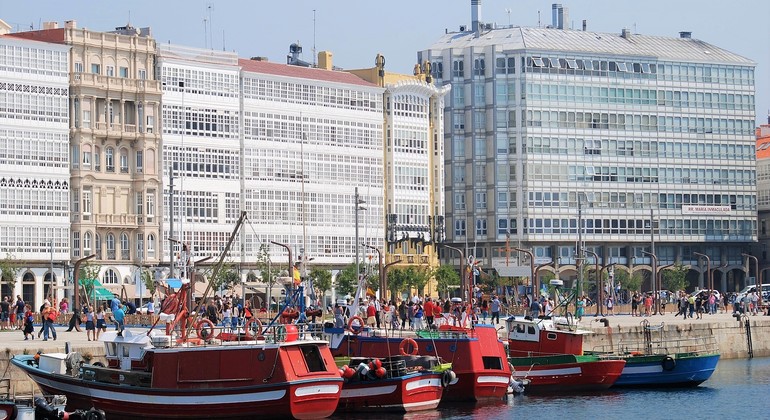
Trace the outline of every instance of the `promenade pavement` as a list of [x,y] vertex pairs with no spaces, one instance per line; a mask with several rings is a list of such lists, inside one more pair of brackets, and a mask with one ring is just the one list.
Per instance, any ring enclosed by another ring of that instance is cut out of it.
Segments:
[[[69,342],[72,349],[102,348],[102,342],[88,341],[84,328],[82,333],[77,331],[65,332],[66,326],[58,326],[57,331],[57,340],[43,341],[41,337],[26,341],[20,331],[0,331],[0,349],[10,351],[11,354],[30,353],[42,350],[46,352],[63,352],[65,343]],[[680,316],[674,316],[674,312],[669,312],[664,315],[655,315],[638,317],[627,314],[622,314],[606,316],[594,316],[595,308],[588,307],[589,314],[583,317],[579,325],[589,328],[605,326],[597,321],[606,317],[611,327],[633,327],[640,326],[646,319],[652,326],[663,325],[680,325],[734,322],[738,326],[737,320],[730,312],[726,313],[719,312],[713,315],[703,314],[701,319],[691,318],[684,319]],[[770,317],[760,315],[750,316],[751,319],[766,320],[770,321]],[[505,327],[504,317],[502,317],[499,325]],[[133,327],[129,325],[128,328],[145,329],[148,327]],[[113,326],[108,324],[108,331],[113,330]],[[506,336],[503,329],[500,336]],[[37,325],[35,335],[39,329]]]

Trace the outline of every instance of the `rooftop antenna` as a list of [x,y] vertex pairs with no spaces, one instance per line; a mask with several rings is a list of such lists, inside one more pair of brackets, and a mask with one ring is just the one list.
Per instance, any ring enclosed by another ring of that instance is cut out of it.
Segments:
[[213,3],[208,3],[207,6],[208,14],[209,32],[208,30],[209,40],[209,45],[212,50],[213,48],[213,30],[212,21]]
[[537,27],[540,28],[541,26],[541,14],[539,10],[538,11],[538,22]]
[[203,18],[204,30],[204,47],[205,49],[208,48],[208,21],[207,17],[205,17]]
[[226,51],[225,36],[225,30],[223,29],[222,43],[223,43],[222,51]]
[[504,9],[508,16],[508,25],[510,28],[511,24],[511,10],[510,8],[506,8]]
[[316,9],[313,9],[313,47],[312,51],[313,55],[313,67],[317,67],[317,63],[316,62],[317,58],[316,49]]
[[132,11],[128,10],[128,21],[127,26],[131,27],[131,12]]

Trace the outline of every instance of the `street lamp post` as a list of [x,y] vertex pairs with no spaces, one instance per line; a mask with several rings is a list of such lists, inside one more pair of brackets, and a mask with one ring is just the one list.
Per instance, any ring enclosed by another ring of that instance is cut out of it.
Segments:
[[604,283],[603,274],[606,269],[613,267],[617,264],[613,262],[602,266],[599,271],[598,290],[598,299],[599,301],[597,306],[597,310],[595,316],[604,316],[607,315],[603,312],[604,306],[603,297],[604,299]]
[[708,286],[710,291],[713,291],[713,279],[711,271],[711,261],[709,256],[705,254],[696,252],[692,253],[700,258],[705,258],[707,262],[707,276]]
[[465,295],[466,288],[465,267],[465,257],[464,253],[461,249],[457,248],[447,245],[442,245],[445,247],[459,253],[460,257],[460,276],[461,284],[460,282],[461,292],[461,296]]
[[652,269],[652,275],[651,275],[653,294],[653,300],[655,303],[655,314],[660,313],[660,301],[658,279],[658,258],[653,252],[641,251],[644,254],[650,256],[652,261],[651,265]]
[[383,255],[379,249],[373,246],[369,245],[365,243],[360,244],[364,246],[375,251],[378,255],[378,266],[379,282],[379,286],[381,294],[381,299],[387,300],[387,295],[385,287],[385,279]]
[[597,301],[598,299],[597,305],[600,306],[602,305],[602,297],[599,278],[601,273],[600,272],[600,266],[599,261],[598,254],[591,250],[585,249],[582,251],[589,254],[594,257],[595,271],[597,278],[596,284],[599,289],[597,292]]
[[747,264],[749,259],[754,261],[755,273],[756,279],[755,277],[756,289],[759,298],[758,303],[760,307],[762,304],[762,281],[760,272],[758,266],[758,259],[754,256],[744,253],[740,254],[747,258]]
[[[49,293],[53,298],[55,295],[55,290],[54,269],[54,262],[53,264],[54,256],[54,241],[50,241],[50,288]],[[51,303],[53,306],[53,299]]]
[[355,187],[354,201],[355,211],[355,256],[356,278],[357,286],[360,286],[360,281],[359,252],[359,210],[367,210],[363,207],[359,205],[366,204],[364,200],[360,199],[358,191],[358,187]]
[[537,271],[535,267],[534,255],[531,251],[514,247],[513,249],[518,252],[526,254],[529,258],[530,267],[531,271],[531,277],[533,290],[532,295],[533,293],[533,300],[537,299],[536,296],[539,290],[539,286],[537,276]]

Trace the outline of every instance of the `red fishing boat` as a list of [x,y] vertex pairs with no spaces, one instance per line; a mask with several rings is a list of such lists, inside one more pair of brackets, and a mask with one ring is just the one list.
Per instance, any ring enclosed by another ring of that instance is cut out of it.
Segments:
[[603,358],[593,355],[583,355],[583,335],[591,333],[579,329],[565,318],[555,319],[548,317],[533,318],[512,316],[507,319],[509,352],[510,356],[508,360],[515,370],[513,376],[519,379],[526,379],[530,381],[527,387],[528,392],[563,392],[599,390],[610,388],[620,376],[625,364],[625,360]]
[[396,356],[384,359],[370,358],[351,358],[349,365],[342,366],[340,373],[344,379],[344,383],[337,412],[361,412],[382,411],[403,413],[437,408],[444,390],[455,377],[446,364],[440,365],[437,358],[429,356],[408,357]]
[[[366,330],[361,331],[351,328],[352,332],[328,327],[325,331],[331,344],[332,353],[336,356],[355,357],[369,356],[386,357],[393,355],[433,355],[450,364],[456,377],[444,392],[443,399],[449,401],[474,401],[489,398],[501,398],[505,396],[512,379],[504,345],[497,335],[497,329],[491,325],[476,325],[473,329],[443,325],[436,331],[419,331],[415,337],[396,337],[377,335]],[[411,346],[410,340],[414,342],[415,346]]]
[[280,325],[256,334],[240,334],[240,341],[224,341],[206,338],[213,336],[201,330],[200,336],[177,341],[170,335],[154,331],[150,334],[126,329],[120,337],[117,332],[103,333],[107,366],[81,363],[82,357],[79,353],[54,353],[35,355],[18,355],[11,359],[13,365],[23,370],[46,394],[61,394],[67,396],[67,409],[98,407],[107,413],[108,418],[244,418],[264,417],[289,418],[322,418],[331,415],[337,407],[342,386],[342,381],[326,341],[298,339],[297,333],[284,334]]

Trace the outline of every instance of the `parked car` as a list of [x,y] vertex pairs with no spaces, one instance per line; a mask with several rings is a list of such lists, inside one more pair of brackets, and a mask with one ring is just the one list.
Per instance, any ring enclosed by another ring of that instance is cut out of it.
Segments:
[[[756,285],[749,285],[739,292],[736,297],[736,301],[741,299],[748,294],[752,293],[756,291]],[[770,283],[766,283],[761,285],[762,293],[762,300],[770,300]]]

